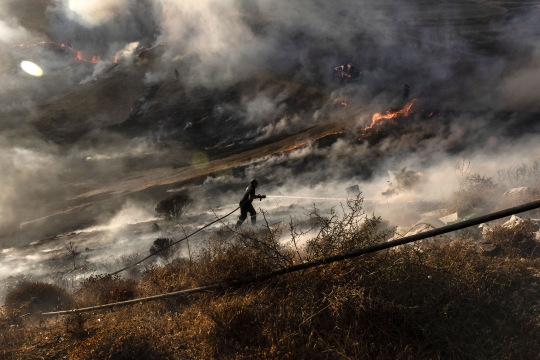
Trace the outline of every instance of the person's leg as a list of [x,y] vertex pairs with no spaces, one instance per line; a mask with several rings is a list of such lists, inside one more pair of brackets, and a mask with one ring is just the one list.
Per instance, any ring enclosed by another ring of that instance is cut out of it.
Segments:
[[252,226],[256,226],[256,214],[257,214],[252,204],[249,204],[249,206],[247,210],[250,214],[251,218],[251,224]]
[[240,227],[243,223],[247,217],[247,215],[248,209],[247,211],[245,204],[243,207],[242,205],[240,209],[241,213],[238,219],[235,227],[236,229]]

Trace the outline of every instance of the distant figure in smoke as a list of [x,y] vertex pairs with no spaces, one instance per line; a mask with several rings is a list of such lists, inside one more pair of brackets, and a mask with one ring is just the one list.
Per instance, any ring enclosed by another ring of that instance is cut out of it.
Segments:
[[409,95],[410,89],[408,85],[406,83],[403,90],[403,98],[404,102],[407,102]]
[[247,217],[247,213],[249,212],[251,219],[251,225],[254,226],[256,225],[256,212],[252,204],[254,199],[261,199],[266,198],[266,195],[256,195],[255,190],[258,185],[258,179],[252,179],[249,186],[247,187],[245,192],[240,202],[240,209],[241,213],[238,220],[236,224],[236,228],[240,227],[243,223]]
[[175,74],[176,78],[177,83],[179,80],[179,73],[177,69],[174,69]]

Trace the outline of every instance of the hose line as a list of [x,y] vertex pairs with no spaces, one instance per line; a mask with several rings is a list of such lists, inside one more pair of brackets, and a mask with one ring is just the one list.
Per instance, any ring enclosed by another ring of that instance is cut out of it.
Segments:
[[111,273],[108,275],[115,275],[119,273],[129,269],[135,266],[156,255],[162,251],[180,242],[185,240],[194,235],[213,224],[222,220],[226,218],[232,214],[239,209],[241,205],[226,215],[204,226],[192,233],[188,235],[183,238],[172,243],[152,253],[146,257],[141,260],[126,267]]

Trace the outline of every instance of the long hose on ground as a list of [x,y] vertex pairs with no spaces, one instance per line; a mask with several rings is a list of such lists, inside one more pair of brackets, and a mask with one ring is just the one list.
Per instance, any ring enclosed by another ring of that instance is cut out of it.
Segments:
[[226,218],[232,214],[239,209],[241,205],[226,215],[204,226],[192,233],[179,240],[176,241],[156,251],[139,261],[121,269],[111,273],[108,275],[115,275],[119,273],[129,269],[139,264],[163,251],[172,246],[180,242],[185,240],[194,235],[213,224]]
[[[176,241],[154,252],[142,259],[132,264],[114,272],[107,274],[112,276],[129,269],[140,264],[146,260],[171,247],[172,246],[177,244],[187,239],[201,231],[206,228],[226,218],[241,208],[242,204],[243,205],[250,200],[247,199],[232,211],[224,216],[219,218],[204,226],[192,233],[179,240]],[[264,195],[256,195],[256,198],[262,199],[267,197]]]

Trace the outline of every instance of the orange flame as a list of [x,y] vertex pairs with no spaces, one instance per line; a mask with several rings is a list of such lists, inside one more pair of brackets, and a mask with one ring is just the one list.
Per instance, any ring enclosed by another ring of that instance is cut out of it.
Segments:
[[341,105],[343,106],[347,106],[347,100],[345,97],[344,101],[342,101]]
[[[416,99],[412,99],[409,103],[407,103],[404,107],[397,111],[388,111],[384,114],[376,113],[372,116],[372,120],[371,124],[363,129],[361,130],[364,131],[369,130],[373,128],[375,124],[382,122],[386,120],[390,120],[402,116],[407,116],[411,114],[411,110],[414,103]],[[363,134],[358,140],[362,140],[368,137],[368,134]]]
[[412,107],[416,99],[413,99],[412,101],[407,104],[401,109],[397,111],[388,111],[384,114],[376,113],[372,116],[372,123],[365,129],[372,128],[376,122],[379,122],[383,120],[386,120],[395,118],[399,116],[408,116],[410,113]]
[[90,63],[95,64],[100,61],[101,57],[99,55],[93,56],[90,60],[83,57],[82,52],[83,51],[78,51],[77,50],[76,55],[77,60]]
[[69,49],[71,52],[75,54],[75,58],[79,61],[95,64],[101,60],[101,56],[99,55],[92,56],[92,58],[91,59],[87,59],[82,55],[82,51],[78,50],[75,49],[65,44],[61,43],[49,42],[42,41],[36,43],[27,45],[25,44],[18,44],[13,46],[15,47],[24,48],[26,49],[32,47],[41,45],[45,45],[47,44]]

